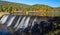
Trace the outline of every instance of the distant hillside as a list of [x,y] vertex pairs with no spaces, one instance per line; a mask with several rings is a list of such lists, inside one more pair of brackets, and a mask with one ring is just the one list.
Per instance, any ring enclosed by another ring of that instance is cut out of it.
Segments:
[[[46,16],[46,12],[60,12],[60,7],[52,7],[47,5],[41,4],[30,5],[19,3],[10,2],[4,1],[0,1],[0,12],[6,12],[13,13],[15,11],[24,11],[22,12],[33,11],[31,12],[36,11],[42,13],[43,11],[45,16]],[[42,15],[41,13],[40,15]]]
[[[28,7],[29,5],[26,4],[19,4],[19,3],[7,2],[7,1],[0,1],[0,7],[3,10],[4,7],[6,11],[8,9],[10,10],[9,8],[12,8],[13,9],[13,8],[17,10],[17,9],[19,10],[19,9],[22,9]],[[11,10],[12,11],[12,10]]]
[[0,4],[16,4],[25,5],[29,6],[26,4],[24,4],[20,3],[22,4],[18,3],[11,2],[5,1],[0,1]]

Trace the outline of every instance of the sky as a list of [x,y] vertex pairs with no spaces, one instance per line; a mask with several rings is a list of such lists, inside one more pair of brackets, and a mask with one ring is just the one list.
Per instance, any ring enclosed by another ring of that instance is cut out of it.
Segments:
[[2,0],[4,1],[8,1],[13,2],[26,4],[30,5],[39,4],[43,4],[48,5],[54,7],[60,7],[60,0]]

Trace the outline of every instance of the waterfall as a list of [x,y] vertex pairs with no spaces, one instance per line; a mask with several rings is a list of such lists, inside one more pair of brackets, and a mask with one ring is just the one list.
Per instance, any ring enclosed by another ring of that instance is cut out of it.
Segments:
[[17,22],[14,27],[15,29],[17,27],[22,17],[23,16],[20,16]]
[[24,23],[26,18],[26,16],[24,16],[21,21],[17,28],[15,29],[18,30],[19,28],[23,28]]
[[[7,28],[8,30],[13,29],[11,30],[18,31],[16,32],[20,34],[22,32],[27,32],[25,33],[31,32],[32,33],[37,32],[42,33],[46,32],[47,28],[49,30],[53,29],[52,26],[55,26],[51,24],[53,23],[50,21],[51,19],[45,17],[35,16],[27,16],[15,15],[5,15],[1,18],[0,22],[1,21],[0,23],[4,25],[4,28]],[[48,19],[49,19],[49,20],[48,21]],[[50,26],[51,26],[52,27],[50,27]]]
[[13,21],[14,22],[12,22],[10,27],[14,27],[18,20],[20,16],[18,15],[14,15],[15,17]]
[[33,20],[31,28],[32,28],[37,20],[37,18],[36,16],[34,20]]
[[8,25],[7,23],[7,27],[9,27],[13,21],[16,16],[12,16],[9,20]]
[[24,28],[28,27],[29,22],[30,18],[30,15],[26,20],[24,26]]
[[31,27],[32,25],[32,23],[35,18],[31,16],[29,22],[28,27]]
[[4,24],[8,18],[10,16],[6,14],[6,15],[3,16],[0,21],[1,21],[1,24]]
[[13,16],[11,15],[9,15],[9,16],[5,23],[3,24],[6,26],[7,26]]

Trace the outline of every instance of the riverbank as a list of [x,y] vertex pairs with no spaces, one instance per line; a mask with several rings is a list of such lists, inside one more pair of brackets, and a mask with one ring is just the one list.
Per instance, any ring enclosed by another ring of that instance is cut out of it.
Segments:
[[0,12],[0,17],[4,15],[5,14],[10,14],[7,12]]

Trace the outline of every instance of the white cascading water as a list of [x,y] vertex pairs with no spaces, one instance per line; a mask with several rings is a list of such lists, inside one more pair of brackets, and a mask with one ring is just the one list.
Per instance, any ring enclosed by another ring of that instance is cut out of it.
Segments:
[[7,27],[9,27],[13,21],[16,16],[12,16],[7,25]]
[[13,27],[16,28],[18,26],[19,22],[20,21],[22,16],[20,16],[15,26]]
[[20,29],[18,28],[23,28],[24,23],[26,18],[26,17],[27,16],[23,17],[21,22],[20,23],[17,27],[16,30]]
[[28,27],[29,22],[30,18],[30,15],[26,20],[24,26],[24,28]]
[[3,24],[4,24],[8,18],[10,16],[8,15],[4,15],[1,19],[0,21],[2,25]]
[[31,29],[34,25],[34,21],[35,23],[37,19],[35,18],[32,23],[32,26]]

